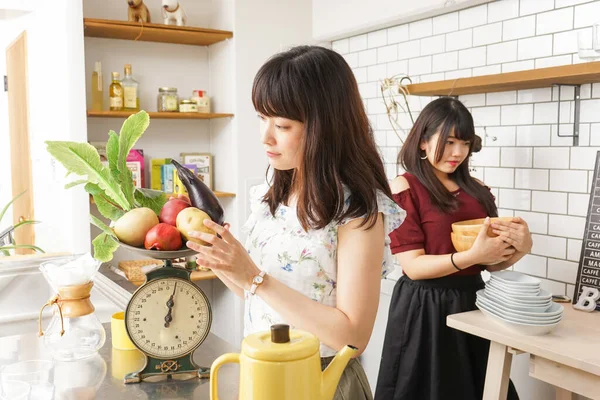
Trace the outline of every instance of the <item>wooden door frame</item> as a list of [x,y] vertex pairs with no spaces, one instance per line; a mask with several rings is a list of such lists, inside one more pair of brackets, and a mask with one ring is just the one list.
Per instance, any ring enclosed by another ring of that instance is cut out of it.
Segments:
[[[26,192],[12,205],[13,211],[13,226],[24,220],[34,220],[33,188],[32,165],[30,149],[29,114],[28,62],[27,43],[27,33],[23,30],[6,49],[7,74],[8,78],[8,117],[11,166],[12,194],[13,198],[21,193]],[[35,244],[35,233],[33,224],[20,226],[14,233],[14,237],[17,244]],[[17,249],[14,254],[31,254],[34,250],[24,249]]]

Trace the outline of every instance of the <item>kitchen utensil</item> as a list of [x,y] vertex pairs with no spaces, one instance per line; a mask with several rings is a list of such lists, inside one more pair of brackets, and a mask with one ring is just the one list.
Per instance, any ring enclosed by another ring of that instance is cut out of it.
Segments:
[[319,340],[312,334],[299,330],[290,330],[288,325],[279,324],[271,326],[271,332],[260,332],[248,336],[243,340],[241,354],[233,353],[224,354],[214,361],[211,368],[211,400],[218,400],[217,392],[218,386],[218,369],[226,363],[240,363],[240,373],[239,400],[332,400],[340,378],[348,362],[357,349],[352,346],[346,346],[337,354],[326,369],[322,373],[319,349]]

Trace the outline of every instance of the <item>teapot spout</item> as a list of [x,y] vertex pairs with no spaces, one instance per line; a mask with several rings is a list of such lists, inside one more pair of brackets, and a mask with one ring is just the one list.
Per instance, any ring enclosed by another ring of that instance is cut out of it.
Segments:
[[339,352],[336,355],[326,369],[322,372],[321,393],[321,400],[332,400],[333,398],[340,379],[345,368],[352,357],[358,350],[355,346],[347,345]]

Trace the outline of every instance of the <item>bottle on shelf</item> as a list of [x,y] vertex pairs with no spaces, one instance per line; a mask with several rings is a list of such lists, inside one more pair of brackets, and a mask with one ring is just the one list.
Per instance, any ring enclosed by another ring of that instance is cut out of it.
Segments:
[[112,82],[109,89],[110,103],[110,111],[122,111],[124,103],[124,94],[122,86],[120,82],[119,77],[120,77],[118,72],[112,72]]
[[93,111],[101,111],[104,109],[103,96],[103,79],[101,66],[101,62],[96,61],[94,71],[92,72],[91,89],[91,95],[92,103],[91,107]]
[[124,69],[125,73],[124,79],[120,82],[123,88],[124,100],[123,109],[127,111],[139,111],[140,107],[139,102],[139,85],[137,81],[132,77],[132,71],[131,64],[126,64]]

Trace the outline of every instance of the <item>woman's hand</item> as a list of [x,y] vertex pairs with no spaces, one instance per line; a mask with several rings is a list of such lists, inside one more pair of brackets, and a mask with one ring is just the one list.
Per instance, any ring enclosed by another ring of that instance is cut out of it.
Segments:
[[496,237],[490,237],[487,233],[490,226],[490,221],[487,217],[472,247],[468,250],[472,259],[478,264],[490,264],[508,260],[516,251],[512,244],[505,241],[509,237],[507,232],[502,232]]
[[529,253],[533,244],[528,226],[528,225],[521,217],[515,217],[510,221],[505,221],[499,220],[491,224],[492,232],[498,235],[502,235],[503,239],[507,244],[511,245],[518,251],[524,253]]
[[185,244],[190,248],[198,252],[197,259],[198,264],[211,269],[222,273],[228,279],[236,285],[245,290],[249,290],[251,286],[253,278],[260,273],[260,270],[255,264],[242,244],[233,236],[229,230],[229,224],[222,226],[208,219],[204,219],[204,225],[222,237],[220,238],[215,235],[196,231],[188,233],[190,237],[199,239],[212,245],[203,245],[190,241]]

